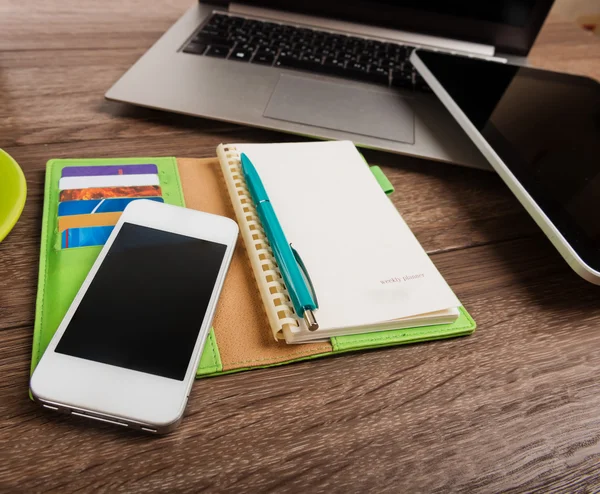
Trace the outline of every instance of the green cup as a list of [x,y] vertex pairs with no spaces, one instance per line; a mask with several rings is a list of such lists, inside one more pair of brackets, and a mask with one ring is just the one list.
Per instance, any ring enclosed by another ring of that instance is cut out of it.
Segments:
[[21,169],[15,160],[0,148],[0,242],[6,237],[18,220],[24,207],[27,191],[25,178]]

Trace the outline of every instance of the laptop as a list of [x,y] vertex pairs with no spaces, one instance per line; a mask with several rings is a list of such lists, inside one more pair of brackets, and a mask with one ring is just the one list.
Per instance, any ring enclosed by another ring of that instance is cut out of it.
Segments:
[[105,94],[107,99],[163,110],[325,139],[349,139],[359,146],[468,166],[489,169],[489,164],[407,60],[415,46],[504,62],[523,64],[554,0],[499,0],[475,2],[467,0],[355,0],[344,2],[333,0],[305,0],[298,2],[279,0],[247,0],[243,3],[231,3],[224,0],[201,1],[190,8]]

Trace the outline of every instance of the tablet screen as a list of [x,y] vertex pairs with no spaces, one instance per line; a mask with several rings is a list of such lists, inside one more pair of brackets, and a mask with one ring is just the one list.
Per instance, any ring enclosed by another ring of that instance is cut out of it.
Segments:
[[600,270],[600,85],[591,79],[499,63],[429,52],[419,52],[419,57],[532,197],[586,263],[596,270]]

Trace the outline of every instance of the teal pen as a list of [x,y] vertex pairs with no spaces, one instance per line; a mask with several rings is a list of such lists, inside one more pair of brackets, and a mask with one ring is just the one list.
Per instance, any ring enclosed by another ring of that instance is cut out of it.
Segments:
[[319,307],[309,275],[298,253],[288,241],[280,224],[261,180],[256,169],[246,154],[242,153],[241,158],[242,172],[255,207],[287,288],[296,313],[305,320],[309,330],[313,331],[319,328],[313,312]]

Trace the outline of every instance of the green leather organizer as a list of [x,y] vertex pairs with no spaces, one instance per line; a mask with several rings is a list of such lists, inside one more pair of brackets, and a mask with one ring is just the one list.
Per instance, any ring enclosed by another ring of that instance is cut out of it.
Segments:
[[[33,371],[102,247],[85,247],[61,249],[57,215],[59,190],[58,185],[62,169],[66,166],[96,166],[100,164],[155,163],[158,168],[163,197],[166,203],[181,206],[186,206],[180,173],[184,171],[187,176],[201,170],[196,183],[190,182],[187,190],[196,194],[197,183],[206,183],[205,195],[222,185],[216,177],[219,173],[217,160],[201,160],[145,157],[141,158],[52,160],[47,163],[42,226],[39,273],[31,367]],[[475,330],[476,324],[465,309],[460,307],[460,317],[452,324],[387,331],[331,338],[330,343],[322,344],[288,345],[272,341],[269,327],[265,321],[263,338],[266,357],[250,352],[245,358],[232,358],[230,348],[238,342],[231,342],[231,331],[238,331],[241,337],[244,333],[244,314],[236,314],[235,326],[230,324],[227,335],[219,331],[219,308],[215,320],[215,329],[211,329],[198,369],[197,377],[212,376],[251,369],[278,365],[345,352],[467,335]],[[394,189],[378,167],[372,167],[373,172],[387,194]],[[199,206],[195,198],[189,197],[191,204],[187,206],[216,212]],[[244,249],[239,244],[236,250]],[[238,344],[243,345],[243,337]]]

